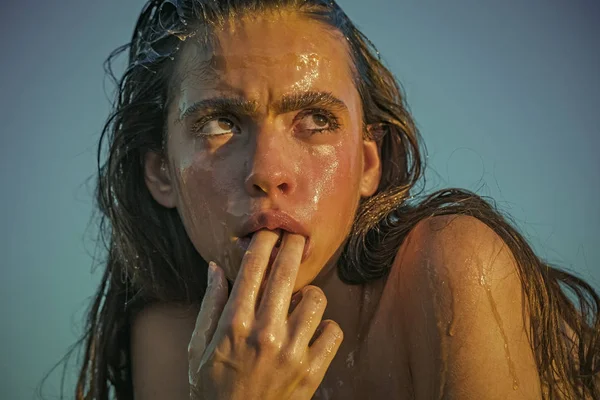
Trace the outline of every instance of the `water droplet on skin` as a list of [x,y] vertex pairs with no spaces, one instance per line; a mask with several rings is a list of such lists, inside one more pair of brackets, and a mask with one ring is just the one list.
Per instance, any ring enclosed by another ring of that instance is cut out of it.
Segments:
[[513,389],[518,388],[518,380],[516,376],[516,370],[514,364],[511,359],[510,352],[508,345],[508,340],[501,317],[494,300],[492,294],[491,289],[491,285],[485,280],[484,275],[483,265],[481,263],[480,268],[480,284],[484,286],[485,288],[488,299],[490,305],[499,330],[503,340],[504,344],[505,357],[508,364],[509,373],[513,379]]
[[454,322],[455,322],[454,316],[453,316],[450,323],[449,322],[447,333],[448,336],[453,337],[455,334],[455,326]]
[[[450,308],[451,312],[450,315],[450,319],[446,328],[446,335],[452,337],[455,333],[455,323],[456,321],[454,312],[455,306],[455,300],[453,286],[450,279],[442,279],[441,284],[447,286],[448,290],[448,296],[450,300]],[[443,267],[444,272],[446,276],[449,276],[449,272],[447,268]]]
[[369,304],[371,300],[370,291],[371,290],[367,289],[366,290],[364,294],[364,301],[365,305],[367,305]]
[[355,351],[353,349],[348,355],[346,359],[346,364],[348,368],[352,368],[354,365],[354,355]]
[[319,399],[328,400],[330,399],[333,393],[333,389],[331,388],[327,388],[320,386],[315,394],[315,397]]
[[[428,284],[430,293],[433,297],[433,308],[438,332],[442,341],[444,341],[444,337],[442,334],[443,330],[442,326],[443,316],[439,306],[442,302],[439,300],[440,295],[434,286],[434,282],[439,281],[439,277],[431,264],[429,260],[427,262],[426,270],[428,277]],[[440,353],[441,363],[439,377],[439,392],[442,398],[445,388],[448,365],[447,347],[444,342],[440,344]]]

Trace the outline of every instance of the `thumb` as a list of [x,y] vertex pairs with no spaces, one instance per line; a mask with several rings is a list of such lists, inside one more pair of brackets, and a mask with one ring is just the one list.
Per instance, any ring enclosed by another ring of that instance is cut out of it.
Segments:
[[207,289],[205,293],[188,348],[188,353],[190,380],[191,384],[193,377],[200,366],[200,362],[205,351],[212,339],[216,329],[219,320],[228,298],[228,285],[222,269],[218,267],[212,260],[209,264],[208,280]]

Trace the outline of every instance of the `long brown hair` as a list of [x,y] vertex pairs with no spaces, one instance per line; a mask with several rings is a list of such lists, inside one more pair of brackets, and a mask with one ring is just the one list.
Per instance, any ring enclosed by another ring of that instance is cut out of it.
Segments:
[[[339,275],[347,284],[359,284],[377,279],[387,274],[398,248],[410,230],[422,219],[436,215],[461,214],[476,217],[490,227],[507,243],[515,258],[530,316],[530,338],[545,398],[600,398],[600,300],[593,288],[584,281],[541,260],[522,236],[492,204],[474,193],[458,189],[447,189],[425,196],[416,187],[423,178],[424,163],[422,142],[397,80],[382,63],[374,46],[355,26],[335,2],[328,0],[152,0],[146,4],[137,22],[131,42],[115,50],[105,62],[106,72],[118,86],[112,113],[103,129],[98,148],[98,174],[96,198],[100,216],[100,235],[108,250],[103,277],[89,310],[85,333],[76,345],[85,344],[75,398],[107,400],[111,391],[118,400],[133,398],[129,357],[129,323],[133,314],[155,301],[200,302],[206,285],[206,263],[195,250],[186,233],[176,211],[158,206],[143,183],[143,157],[148,151],[165,152],[165,114],[173,85],[174,61],[180,47],[187,39],[207,43],[211,40],[211,31],[238,16],[277,10],[292,10],[322,22],[345,37],[355,74],[355,83],[363,103],[363,122],[379,129],[364,131],[380,143],[383,175],[376,194],[360,204],[351,234],[345,246],[339,265]],[[128,67],[118,80],[112,71],[112,61],[123,52],[128,52]],[[574,340],[565,333],[564,323],[576,334]]]

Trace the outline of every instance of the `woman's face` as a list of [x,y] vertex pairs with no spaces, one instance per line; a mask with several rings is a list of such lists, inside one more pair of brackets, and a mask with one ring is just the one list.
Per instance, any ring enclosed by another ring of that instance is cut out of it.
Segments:
[[326,266],[333,266],[351,227],[360,198],[373,195],[379,183],[380,165],[376,143],[363,140],[364,132],[360,97],[353,83],[350,60],[344,39],[319,23],[293,14],[239,20],[217,33],[218,46],[213,49],[202,48],[192,42],[186,43],[177,62],[177,83],[168,113],[168,158],[161,168],[157,154],[146,158],[146,182],[155,199],[164,206],[177,208],[191,241],[204,260],[217,262],[232,281],[236,276],[249,238],[246,234],[260,227],[289,231],[307,236],[307,245],[294,290],[309,284]]

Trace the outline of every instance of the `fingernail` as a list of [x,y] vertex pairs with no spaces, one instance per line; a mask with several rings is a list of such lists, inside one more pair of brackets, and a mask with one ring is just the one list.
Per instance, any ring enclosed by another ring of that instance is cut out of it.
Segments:
[[207,285],[209,286],[213,283],[215,276],[217,265],[212,261],[210,261],[209,264],[208,276],[208,280]]

